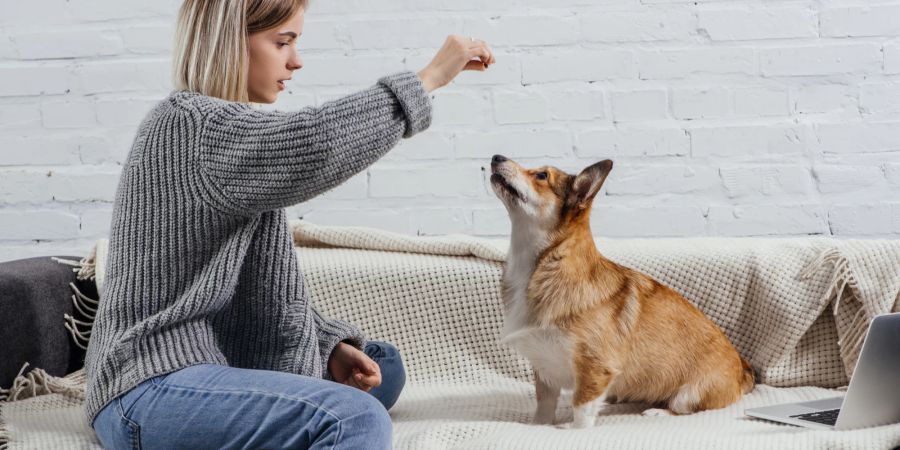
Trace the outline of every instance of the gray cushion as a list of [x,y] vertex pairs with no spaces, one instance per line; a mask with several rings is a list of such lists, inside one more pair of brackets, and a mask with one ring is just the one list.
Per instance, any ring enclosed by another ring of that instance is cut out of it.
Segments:
[[[62,376],[83,367],[84,351],[75,344],[65,325],[64,313],[84,321],[84,316],[77,312],[72,301],[73,292],[68,284],[73,281],[83,294],[93,299],[98,298],[94,281],[77,281],[72,266],[59,263],[48,256],[17,260],[0,263],[0,337],[0,387],[8,388],[25,362],[30,363],[29,368],[40,367],[52,375]],[[60,256],[64,259],[79,260],[76,256]]]

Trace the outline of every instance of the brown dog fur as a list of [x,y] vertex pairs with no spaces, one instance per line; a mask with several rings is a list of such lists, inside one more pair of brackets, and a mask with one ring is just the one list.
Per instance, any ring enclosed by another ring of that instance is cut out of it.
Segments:
[[[517,226],[536,228],[527,232],[538,237],[531,277],[516,277],[504,270],[504,300],[507,305],[515,301],[516,284],[528,279],[525,294],[526,327],[557,330],[570,348],[574,378],[573,404],[577,423],[579,408],[593,402],[608,399],[663,405],[678,415],[729,406],[754,387],[753,369],[739,354],[719,327],[679,294],[648,276],[610,261],[599,252],[592,236],[589,220],[592,202],[613,165],[609,160],[590,166],[576,177],[549,166],[528,170],[502,157],[494,157],[492,185],[509,210],[514,228],[511,256],[515,249]],[[535,375],[539,403],[559,393],[558,387],[549,386],[536,366]],[[593,419],[582,417],[581,427],[593,424]]]

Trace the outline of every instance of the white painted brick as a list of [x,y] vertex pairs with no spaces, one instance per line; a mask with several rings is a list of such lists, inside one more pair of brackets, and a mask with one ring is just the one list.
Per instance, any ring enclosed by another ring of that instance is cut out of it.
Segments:
[[297,48],[303,58],[306,51],[313,50],[344,49],[350,46],[350,40],[349,33],[347,29],[365,22],[355,21],[351,23],[347,21],[324,20],[316,19],[314,14],[310,14],[305,21],[303,35],[297,40]]
[[71,81],[71,75],[67,66],[56,63],[31,63],[15,65],[8,63],[0,63],[0,97],[7,96],[18,96],[60,94],[66,93],[70,89]]
[[583,90],[578,91],[547,91],[546,94],[550,115],[550,119],[566,121],[571,120],[587,120],[605,118],[604,106],[605,104],[603,91]]
[[692,156],[729,156],[738,159],[745,159],[750,156],[770,155],[786,155],[803,153],[809,139],[808,132],[804,127],[779,125],[767,126],[717,127],[692,128],[687,130],[691,138]]
[[79,219],[77,215],[62,211],[40,210],[32,210],[12,211],[2,210],[0,214],[0,241],[19,240],[69,239],[78,237],[79,225]]
[[550,157],[572,154],[572,137],[567,131],[559,130],[514,130],[508,131],[477,133],[461,133],[456,135],[456,153],[459,158],[475,158],[489,163],[491,157],[495,154],[502,154],[512,159]]
[[73,100],[51,100],[42,102],[41,106],[43,123],[44,128],[87,128],[97,125],[94,102],[89,99],[83,100],[78,97]]
[[432,125],[436,127],[456,125],[484,125],[492,122],[491,101],[488,93],[484,92],[445,92],[438,95],[432,100],[433,112]]
[[59,31],[43,30],[31,32],[13,34],[11,38],[21,59],[44,59],[110,56],[122,53],[124,46],[119,36],[107,30],[84,29]]
[[438,197],[476,197],[481,195],[481,171],[474,167],[457,167],[423,168],[414,167],[398,168],[392,168],[372,167],[370,171],[369,190],[370,196],[376,198],[413,198],[429,196]]
[[480,235],[510,235],[511,223],[507,212],[504,207],[498,201],[497,206],[491,209],[475,209],[473,212],[473,233]]
[[683,194],[699,192],[715,192],[717,187],[720,183],[717,170],[713,167],[699,166],[665,165],[667,166],[618,167],[614,169],[605,184],[605,188],[609,195],[646,195]]
[[641,50],[637,55],[640,79],[673,79],[714,74],[737,74],[756,75],[758,71],[756,59],[756,51],[752,48],[736,47],[732,48],[689,49],[669,50]]
[[688,40],[696,29],[697,20],[690,11],[660,11],[647,12],[605,12],[601,14],[592,14],[584,16],[581,20],[582,35],[587,42],[622,42],[635,41],[639,42],[681,40]]
[[797,195],[807,195],[813,191],[813,181],[810,171],[807,167],[799,165],[745,165],[728,165],[720,168],[720,176],[729,197],[765,196],[769,197]]
[[173,38],[175,30],[174,21],[172,23],[142,26],[134,26],[121,30],[121,38],[125,49],[131,53],[161,55],[171,54],[173,47]]
[[577,52],[555,52],[539,55],[527,55],[522,57],[522,79],[524,84],[530,84],[577,80],[585,82],[614,79],[630,79],[636,76],[635,66],[632,53],[625,51],[607,51],[585,50]]
[[409,4],[401,1],[385,2],[381,5],[377,5],[367,0],[347,0],[340,2],[331,2],[313,1],[309,3],[309,17],[313,17],[319,15],[332,15],[330,14],[344,15],[364,13],[389,12],[405,11],[409,9]]
[[884,183],[884,174],[881,167],[867,166],[829,165],[818,165],[813,168],[813,173],[817,182],[819,192],[826,193],[841,193],[868,188],[869,187],[879,185]]
[[825,84],[827,85],[816,85],[802,86],[795,88],[792,94],[793,110],[799,113],[824,113],[840,111],[856,111],[858,107],[858,101],[856,97],[849,86],[843,85]]
[[136,129],[142,120],[150,111],[155,106],[159,103],[159,99],[153,98],[115,98],[117,99],[98,100],[96,105],[97,113],[97,120],[100,125],[111,127],[130,127]]
[[85,211],[80,214],[80,236],[85,237],[104,238],[109,236],[111,226],[112,212],[112,208],[103,208],[101,209],[92,209]]
[[[345,22],[350,42],[355,49],[389,49],[424,48],[435,49],[440,48],[449,34],[447,30],[460,29],[460,21],[452,17],[441,18],[435,17],[412,20],[404,19],[378,20],[367,19]],[[320,34],[330,28],[335,30],[336,22],[330,22],[317,29],[304,30],[304,36]]]
[[303,69],[293,73],[293,78],[298,85],[309,86],[313,85],[332,86],[348,85],[353,86],[369,86],[375,83],[382,76],[403,70],[402,56],[362,56],[356,55],[324,56],[318,55],[304,57],[305,64]]
[[886,163],[884,169],[885,175],[889,183],[896,185],[900,185],[900,163]]
[[617,156],[657,157],[662,156],[682,156],[690,154],[690,138],[683,129],[675,129],[637,127],[635,128],[603,129],[586,131],[579,134],[576,149],[577,155],[581,157],[606,158]]
[[0,141],[0,166],[45,165],[74,165],[80,163],[79,152],[79,142],[68,137],[40,136],[21,137],[17,136],[1,136]]
[[368,173],[364,171],[353,176],[338,186],[321,195],[322,200],[351,199],[366,199],[368,192]]
[[6,169],[0,170],[0,203],[24,203],[37,204],[54,201],[61,202],[86,201],[113,201],[117,184],[119,179],[119,170],[110,168],[93,168],[89,170],[81,169]]
[[817,18],[815,10],[809,8],[795,7],[779,7],[775,8],[754,6],[748,9],[702,10],[698,12],[699,25],[713,41],[780,39],[795,38],[814,38],[818,36],[817,25]]
[[786,116],[790,114],[790,106],[788,92],[786,88],[753,87],[755,88],[742,88],[734,90],[734,110],[736,115],[741,116],[757,117],[774,116]]
[[[36,128],[41,126],[41,112],[39,103],[32,101],[20,102],[0,103],[0,130],[23,130]],[[3,159],[0,159],[1,164]]]
[[[579,38],[579,23],[576,18],[566,17],[556,17],[545,13],[545,15],[502,15],[495,17],[464,21],[461,34],[474,37],[484,41],[491,47],[509,47],[518,48],[530,46],[567,45],[576,43]],[[440,19],[432,29],[437,30],[446,30],[454,24],[447,24],[445,19]]]
[[896,74],[900,73],[900,43],[895,42],[890,44],[885,44],[883,48],[884,60],[884,72],[890,74]]
[[400,141],[398,145],[385,156],[384,160],[394,161],[395,160],[445,160],[454,158],[453,142],[451,134],[434,131],[418,135],[413,139],[405,139]]
[[115,0],[74,0],[66,2],[68,15],[75,21],[80,22],[106,21],[120,19],[158,18],[163,17],[173,20],[181,3],[177,0],[164,0],[148,2]]
[[896,151],[900,150],[900,141],[897,137],[897,131],[900,127],[900,122],[880,122],[878,123],[851,123],[817,124],[815,129],[818,140],[819,148],[826,153],[858,153]]
[[133,142],[135,130],[131,130],[127,135],[123,135],[105,136],[88,136],[79,139],[74,144],[82,163],[87,164],[96,165],[112,163],[123,164]]
[[698,207],[689,206],[635,207],[607,206],[602,204],[602,198],[597,198],[592,210],[591,225],[593,235],[623,238],[633,237],[696,236],[705,235],[706,221],[703,210]]
[[859,205],[833,205],[829,210],[828,218],[831,230],[836,236],[856,236],[896,234],[900,229],[900,204],[894,203],[883,203],[879,204]]
[[473,228],[472,211],[465,209],[454,208],[450,209],[444,208],[439,209],[431,208],[418,208],[411,212],[411,222],[412,232],[418,235],[435,235],[459,233],[471,234]]
[[877,44],[861,43],[844,44],[811,45],[777,48],[766,48],[760,50],[760,62],[762,74],[767,77],[782,76],[800,76],[875,73],[879,72],[882,66],[881,46]]
[[549,119],[548,103],[546,99],[537,92],[496,92],[493,97],[494,107],[494,118],[498,124],[507,124],[545,122]]
[[725,88],[712,87],[699,89],[694,88],[690,89],[673,89],[672,94],[672,106],[673,116],[680,119],[705,119],[726,117],[731,113],[732,97],[731,91]]
[[733,206],[716,206],[710,207],[708,219],[713,235],[732,236],[802,235],[823,234],[828,232],[825,214],[822,207],[816,205],[796,204],[794,205],[755,205]]
[[620,138],[616,129],[611,128],[601,129],[587,130],[577,134],[574,150],[576,155],[583,158],[589,157],[598,158],[608,158],[618,155]]
[[663,119],[667,117],[668,106],[667,95],[666,91],[661,89],[649,90],[618,92],[613,92],[611,95],[612,115],[614,120],[618,122],[625,121],[644,120]]
[[857,6],[830,8],[824,8],[820,14],[821,36],[845,37],[866,36],[895,36],[900,35],[900,5],[868,5],[864,6]]
[[167,93],[172,89],[170,67],[171,63],[170,59],[142,59],[97,61],[80,63],[73,69],[75,78],[75,86],[72,91],[82,94],[86,94],[131,91],[154,91],[162,93]]
[[28,23],[38,17],[41,18],[41,25],[47,25],[71,22],[70,18],[68,17],[67,0],[49,0],[38,2],[32,2],[9,0],[5,0],[1,5],[3,12],[0,16],[0,27],[7,27],[20,26],[24,23]]
[[893,114],[900,113],[900,83],[872,83],[860,85],[860,96],[859,98],[860,110],[863,114]]
[[0,60],[5,59],[17,59],[18,57],[14,46],[12,41],[7,33],[0,31]]
[[[552,4],[540,0],[402,0],[386,2],[343,0],[339,2],[313,2],[298,49],[305,63],[277,102],[263,109],[297,110],[372,86],[381,75],[426,67],[449,33],[482,38],[492,47],[497,63],[484,72],[464,71],[450,85],[432,94],[434,113],[431,129],[401,143],[373,167],[319,197],[288,209],[292,214],[325,224],[373,226],[403,233],[509,235],[509,218],[486,181],[490,156],[500,152],[528,167],[549,164],[572,172],[600,159],[612,158],[616,165],[608,185],[614,195],[601,195],[594,209],[595,232],[616,237],[649,236],[835,234],[839,236],[900,237],[900,208],[891,203],[900,191],[900,100],[894,75],[900,74],[900,2],[851,0],[773,2],[752,0],[567,0]],[[67,250],[86,252],[96,238],[108,234],[109,214],[121,164],[131,148],[137,126],[147,110],[169,93],[172,35],[180,0],[44,0],[9,2],[0,12],[0,213],[62,213],[70,225],[49,242],[35,243],[23,219],[18,240],[1,236],[0,261],[8,255],[52,254]],[[695,177],[671,176],[669,168],[693,169]]]

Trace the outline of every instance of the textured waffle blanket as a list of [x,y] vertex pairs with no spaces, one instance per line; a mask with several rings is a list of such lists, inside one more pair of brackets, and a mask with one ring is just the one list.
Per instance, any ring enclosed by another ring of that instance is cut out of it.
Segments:
[[[647,273],[683,294],[717,323],[759,372],[761,385],[730,408],[679,417],[642,417],[642,404],[609,405],[592,430],[565,430],[529,424],[535,404],[530,368],[525,360],[498,342],[502,321],[499,281],[508,243],[462,235],[414,237],[365,228],[327,227],[297,221],[292,223],[297,254],[315,303],[322,313],[354,322],[374,338],[394,343],[402,352],[408,371],[407,387],[393,411],[395,448],[425,449],[624,448],[832,448],[889,449],[900,445],[900,424],[847,432],[815,431],[744,418],[743,409],[775,403],[816,399],[843,394],[836,389],[847,384],[871,317],[898,309],[900,286],[900,241],[843,241],[821,238],[783,239],[596,239],[600,251],[611,260]],[[4,404],[0,411],[10,448],[46,448],[47,439],[70,435],[73,449],[89,447],[90,430],[84,425],[65,431],[54,428],[79,420],[62,412],[78,409],[78,397],[68,390]],[[78,270],[102,284],[106,241],[102,239]],[[564,394],[557,417],[571,421],[569,397]],[[21,387],[6,394],[26,397]]]

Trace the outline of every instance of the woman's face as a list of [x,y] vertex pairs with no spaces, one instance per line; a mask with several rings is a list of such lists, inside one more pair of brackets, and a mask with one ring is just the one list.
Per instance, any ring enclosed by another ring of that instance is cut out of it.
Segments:
[[304,22],[304,12],[301,8],[293,17],[275,28],[250,34],[248,38],[249,54],[248,93],[250,102],[263,103],[275,103],[279,92],[285,88],[283,81],[291,78],[293,71],[302,68],[303,63],[296,49],[297,41],[302,34]]

